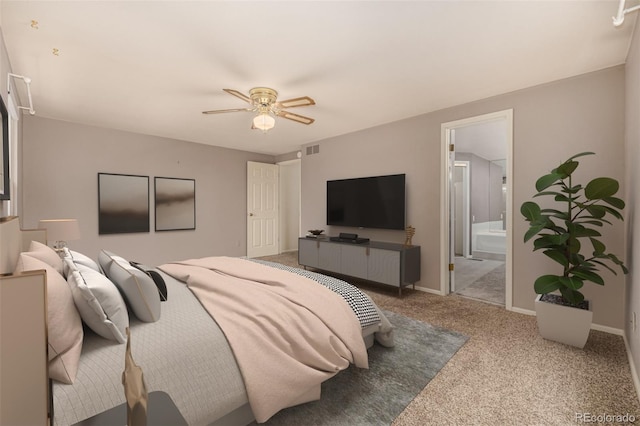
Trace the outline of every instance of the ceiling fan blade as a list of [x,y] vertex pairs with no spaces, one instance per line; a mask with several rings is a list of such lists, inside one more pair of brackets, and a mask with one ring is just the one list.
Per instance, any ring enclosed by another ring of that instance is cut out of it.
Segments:
[[206,114],[212,114],[225,113],[232,112],[249,111],[253,111],[253,108],[240,108],[236,109],[228,109],[218,110],[204,111],[201,113]]
[[294,98],[278,102],[274,105],[279,108],[290,108],[295,107],[315,105],[315,101],[311,98],[307,96],[302,97]]
[[240,92],[236,90],[232,89],[224,89],[222,90],[243,100],[248,103],[252,103],[252,102],[251,98]]
[[289,112],[284,110],[281,110],[276,113],[277,116],[292,120],[300,123],[308,125],[313,123],[315,120],[312,118],[307,117]]

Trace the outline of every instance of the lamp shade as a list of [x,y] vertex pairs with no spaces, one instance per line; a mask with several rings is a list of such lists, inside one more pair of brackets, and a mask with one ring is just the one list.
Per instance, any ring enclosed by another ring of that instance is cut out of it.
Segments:
[[259,113],[253,120],[253,126],[258,129],[262,130],[266,132],[275,126],[275,119],[267,113]]
[[47,232],[47,238],[48,242],[60,242],[72,240],[78,240],[81,236],[77,219],[46,219],[39,221],[39,228],[44,228]]

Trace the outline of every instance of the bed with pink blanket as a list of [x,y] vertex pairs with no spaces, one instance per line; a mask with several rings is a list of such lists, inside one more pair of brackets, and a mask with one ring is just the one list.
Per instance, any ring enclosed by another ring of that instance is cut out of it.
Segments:
[[[127,305],[132,339],[132,353],[136,363],[142,367],[148,392],[163,391],[169,396],[188,424],[243,425],[252,421],[263,422],[282,409],[321,398],[321,383],[347,368],[368,368],[367,349],[375,340],[385,346],[393,346],[393,328],[384,315],[366,294],[341,280],[301,269],[246,258],[210,257],[169,263],[153,268],[145,268],[104,250],[99,257],[100,270],[118,287]],[[75,424],[124,403],[121,380],[125,345],[102,337],[85,327],[84,339],[77,374],[72,384],[53,381],[54,424]],[[157,280],[159,276],[164,288],[164,301]]]

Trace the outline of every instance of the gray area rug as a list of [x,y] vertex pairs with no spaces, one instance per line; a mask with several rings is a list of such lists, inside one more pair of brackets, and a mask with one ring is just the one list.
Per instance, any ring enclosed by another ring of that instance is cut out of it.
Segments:
[[283,410],[271,418],[265,425],[389,425],[442,368],[468,339],[466,336],[427,324],[389,311],[384,312],[395,327],[395,348],[386,348],[376,344],[369,350],[369,369],[359,369],[352,366],[324,383],[320,400]]
[[455,292],[460,295],[493,303],[503,305],[505,304],[505,266],[502,264],[481,277],[466,287]]

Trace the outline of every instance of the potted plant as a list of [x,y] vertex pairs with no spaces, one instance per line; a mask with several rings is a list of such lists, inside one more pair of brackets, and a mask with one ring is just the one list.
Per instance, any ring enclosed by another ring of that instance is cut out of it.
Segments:
[[[538,295],[536,299],[536,313],[539,331],[543,337],[582,348],[587,341],[592,319],[591,309],[580,290],[586,282],[605,285],[599,271],[603,267],[616,274],[614,267],[619,267],[625,274],[629,271],[617,256],[607,252],[605,245],[599,238],[605,224],[611,225],[610,217],[623,220],[621,212],[625,206],[624,200],[614,196],[620,187],[615,179],[604,177],[595,178],[585,186],[572,182],[572,176],[579,164],[577,158],[595,153],[585,152],[573,156],[536,181],[537,194],[533,197],[552,196],[556,204],[555,208],[541,208],[536,202],[528,201],[522,204],[521,213],[530,225],[524,236],[524,243],[534,238],[534,251],[540,250],[561,267],[561,273],[542,275],[535,280],[534,289]],[[571,329],[564,330],[565,325]]]

